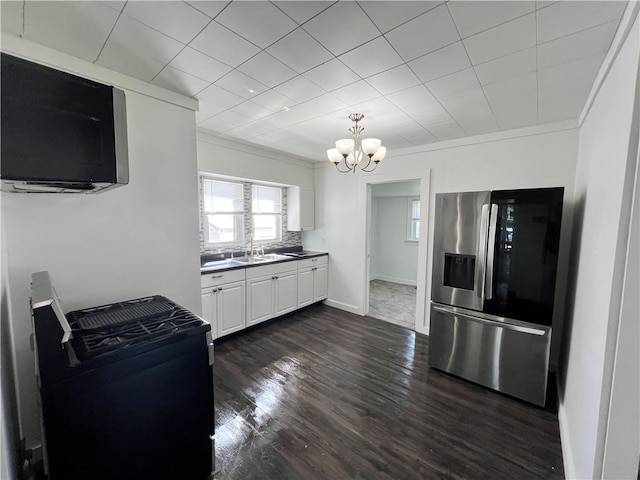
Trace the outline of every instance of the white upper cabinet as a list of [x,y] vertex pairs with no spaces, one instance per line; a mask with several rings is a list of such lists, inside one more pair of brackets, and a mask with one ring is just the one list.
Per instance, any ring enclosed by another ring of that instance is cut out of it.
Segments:
[[305,188],[294,186],[287,188],[287,229],[290,231],[306,231],[315,229],[315,211],[314,190],[310,188]]

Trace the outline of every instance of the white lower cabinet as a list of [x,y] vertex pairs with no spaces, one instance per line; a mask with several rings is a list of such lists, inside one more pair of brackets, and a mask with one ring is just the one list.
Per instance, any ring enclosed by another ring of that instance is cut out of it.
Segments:
[[298,307],[300,308],[327,298],[328,294],[328,256],[319,256],[298,261]]
[[300,260],[207,274],[201,275],[202,317],[211,323],[213,338],[218,338],[295,310],[327,298],[328,290],[328,257],[324,255]]
[[297,262],[292,261],[283,263],[268,265],[247,269],[247,325],[254,325],[269,319],[292,311],[297,308],[297,275]]
[[244,270],[230,271],[214,274],[208,274],[201,277],[202,317],[211,324],[213,337],[217,338],[244,329],[246,325],[245,320],[246,291]]

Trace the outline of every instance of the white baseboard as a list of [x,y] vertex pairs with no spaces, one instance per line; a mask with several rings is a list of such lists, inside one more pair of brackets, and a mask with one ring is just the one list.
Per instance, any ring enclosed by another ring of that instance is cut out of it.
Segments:
[[382,275],[375,275],[370,278],[370,280],[379,280],[394,283],[412,286],[417,286],[417,281],[415,280],[399,279],[401,278],[390,277]]
[[[558,397],[558,418],[562,452],[564,472],[566,479],[575,479],[576,478],[575,466],[572,452],[569,432],[570,430],[567,421],[566,413],[562,403]],[[556,373],[556,388],[558,393],[560,391],[560,382],[559,375]]]
[[323,303],[327,305],[333,307],[352,313],[363,316],[363,314],[358,307],[340,302],[334,301],[335,300],[326,299]]

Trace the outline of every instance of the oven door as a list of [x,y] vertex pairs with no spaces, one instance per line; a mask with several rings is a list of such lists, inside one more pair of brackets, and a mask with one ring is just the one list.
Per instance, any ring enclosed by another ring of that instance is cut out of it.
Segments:
[[446,193],[436,195],[435,228],[432,288],[432,301],[480,311],[483,307],[484,297],[488,229],[490,214],[490,191],[480,192]]

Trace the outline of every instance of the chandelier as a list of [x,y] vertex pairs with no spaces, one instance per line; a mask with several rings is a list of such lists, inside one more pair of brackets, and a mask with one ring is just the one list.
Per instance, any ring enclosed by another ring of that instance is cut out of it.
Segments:
[[[376,169],[377,165],[384,157],[386,153],[386,147],[381,146],[381,139],[369,138],[360,140],[360,136],[365,128],[357,123],[365,117],[360,113],[352,113],[348,118],[355,123],[349,130],[352,134],[352,138],[336,140],[336,148],[327,150],[328,159],[332,162],[341,173],[355,172],[356,168],[361,162],[364,155],[368,156],[367,164],[359,168],[365,172],[371,172]],[[344,160],[345,169],[341,169],[339,165]]]

